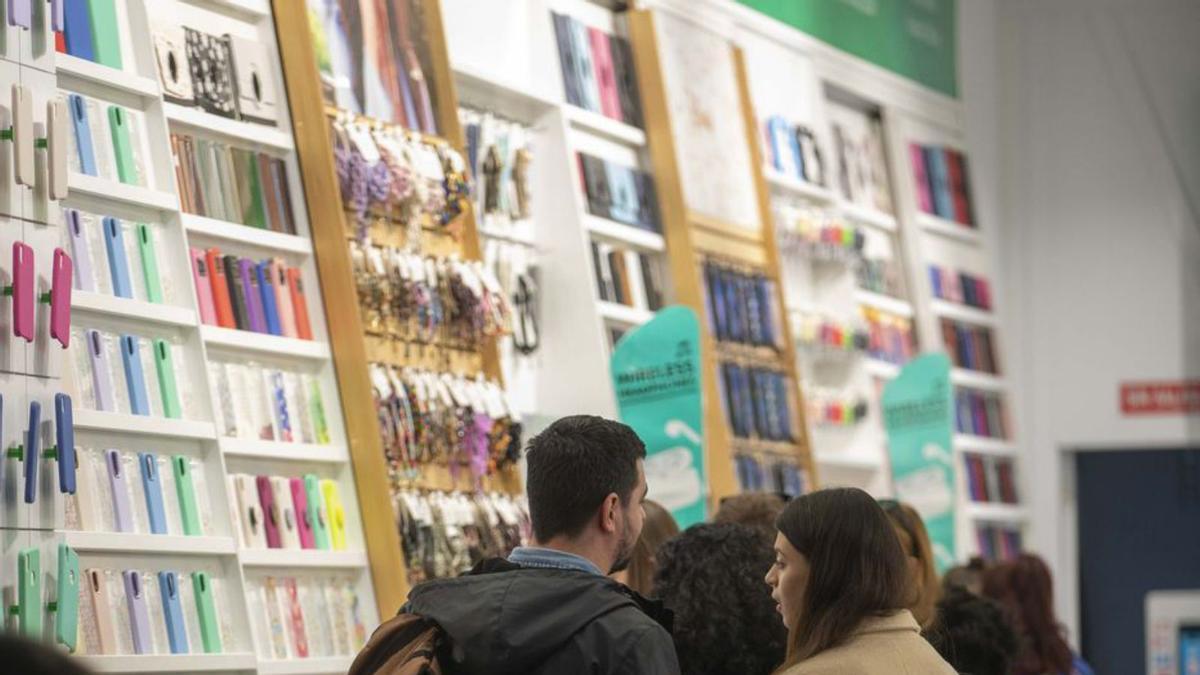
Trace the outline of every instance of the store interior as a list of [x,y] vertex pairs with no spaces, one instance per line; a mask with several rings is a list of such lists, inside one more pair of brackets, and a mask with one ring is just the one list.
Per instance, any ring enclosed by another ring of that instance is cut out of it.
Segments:
[[[1183,644],[1200,644],[1200,488],[1200,173],[1198,5],[1167,0],[873,0],[869,2],[731,0],[159,0],[9,1],[0,30],[0,114],[0,245],[14,253],[0,268],[0,584],[9,630],[73,653],[95,672],[345,673],[374,628],[397,612],[416,583],[456,575],[530,540],[521,451],[528,439],[560,416],[589,413],[627,422],[647,441],[650,491],[684,526],[706,520],[724,497],[755,491],[794,496],[841,485],[912,503],[927,521],[939,566],[1037,553],[1054,573],[1054,603],[1068,641],[1103,673],[1183,674]],[[694,371],[679,419],[666,419],[666,398],[639,404],[630,374],[671,360]],[[941,407],[919,442],[901,418],[925,396]]]

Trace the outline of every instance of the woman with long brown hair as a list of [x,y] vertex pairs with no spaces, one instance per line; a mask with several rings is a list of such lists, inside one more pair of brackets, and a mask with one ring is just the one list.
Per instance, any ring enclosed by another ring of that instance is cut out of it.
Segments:
[[1055,614],[1053,603],[1053,584],[1050,570],[1041,558],[1031,554],[1022,554],[1012,561],[998,564],[986,569],[983,575],[983,594],[1003,607],[1018,637],[1020,647],[1013,671],[1014,675],[1091,675],[1092,671],[1086,662],[1072,652],[1064,636],[1064,631]]
[[818,491],[792,500],[777,521],[776,560],[766,578],[789,633],[786,660],[777,673],[789,675],[951,675],[955,672],[920,635],[920,627],[906,607],[907,565],[891,523],[873,497],[859,489],[832,489]]
[[907,606],[924,632],[935,622],[937,604],[941,597],[941,587],[933,558],[932,548],[928,534],[920,515],[912,506],[895,500],[887,499],[879,502],[892,524],[900,541],[901,548],[906,557],[908,589],[906,594]]

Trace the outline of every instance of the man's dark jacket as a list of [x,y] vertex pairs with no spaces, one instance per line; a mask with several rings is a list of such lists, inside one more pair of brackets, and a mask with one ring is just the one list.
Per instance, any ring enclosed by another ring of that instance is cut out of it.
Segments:
[[678,675],[679,668],[670,632],[670,613],[609,578],[580,571],[521,567],[500,559],[481,562],[469,575],[424,583],[412,589],[405,611],[433,620],[448,636],[450,645],[440,661],[449,675],[584,675]]

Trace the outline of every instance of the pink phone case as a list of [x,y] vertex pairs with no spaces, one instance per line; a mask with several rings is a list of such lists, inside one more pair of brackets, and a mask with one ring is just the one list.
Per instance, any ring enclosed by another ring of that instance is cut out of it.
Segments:
[[281,259],[276,258],[271,261],[270,270],[275,289],[277,310],[279,315],[281,329],[286,337],[297,338],[298,334],[293,306],[288,285],[286,269]]
[[596,27],[589,27],[589,38],[598,88],[600,95],[601,111],[604,116],[614,119],[621,120],[622,116],[620,103],[617,90],[616,78],[611,55],[609,37],[606,33]]
[[268,476],[260,475],[255,478],[263,513],[264,530],[269,548],[277,549],[282,548],[282,543],[279,528],[279,522],[280,512],[274,500],[272,485]]
[[14,335],[22,337],[28,342],[32,342],[34,337],[34,261],[32,248],[23,242],[13,242],[13,295],[12,302]]
[[294,505],[300,542],[303,549],[312,549],[316,547],[315,540],[309,515],[305,485],[301,478],[291,478],[289,482]]
[[59,342],[63,348],[69,347],[70,337],[71,298],[73,278],[73,265],[71,259],[62,248],[56,248],[53,255],[50,312],[50,336]]
[[204,251],[193,247],[190,251],[192,262],[192,271],[201,320],[206,325],[218,325],[215,309],[208,262]]
[[912,167],[919,209],[925,213],[933,213],[934,209],[924,157],[921,147],[915,143],[910,143],[909,148],[910,160]]

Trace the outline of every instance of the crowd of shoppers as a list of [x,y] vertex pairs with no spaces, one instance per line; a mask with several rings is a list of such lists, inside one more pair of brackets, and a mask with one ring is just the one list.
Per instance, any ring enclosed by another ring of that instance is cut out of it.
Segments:
[[879,502],[860,489],[823,489],[786,502],[774,495],[744,495],[722,501],[713,523],[694,525],[681,533],[667,510],[647,499],[643,443],[628,426],[598,417],[574,416],[558,420],[529,442],[527,487],[535,546],[516,549],[508,558],[485,561],[463,577],[426,582],[413,589],[404,608],[374,633],[352,666],[351,675],[423,673],[453,675],[539,673],[750,675],[953,675],[1092,675],[1088,667],[1068,646],[1053,611],[1051,577],[1044,563],[1031,554],[990,566],[979,561],[951,570],[939,581],[928,536],[919,514],[908,505],[888,500]]

